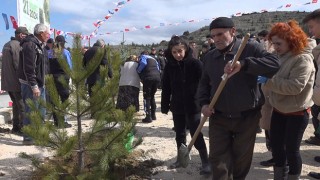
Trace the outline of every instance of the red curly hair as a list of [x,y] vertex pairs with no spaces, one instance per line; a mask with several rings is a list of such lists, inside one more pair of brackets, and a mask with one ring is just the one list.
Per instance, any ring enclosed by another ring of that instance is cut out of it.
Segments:
[[293,53],[294,54],[298,54],[302,52],[305,48],[306,47],[308,42],[307,39],[308,37],[295,20],[291,20],[287,23],[283,22],[277,23],[274,24],[268,36],[268,39],[271,43],[271,37],[276,36],[280,38],[285,40],[289,45],[289,47]]

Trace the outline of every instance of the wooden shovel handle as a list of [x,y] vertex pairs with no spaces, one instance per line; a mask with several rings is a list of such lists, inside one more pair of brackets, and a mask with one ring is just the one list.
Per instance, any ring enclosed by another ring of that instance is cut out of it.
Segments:
[[[212,110],[219,97],[228,79],[228,75],[226,74],[224,74],[222,79],[209,105],[209,108]],[[193,136],[191,141],[188,146],[189,151],[190,151],[196,140],[202,128],[208,117],[207,116],[203,116],[198,126],[196,131]],[[250,35],[248,32],[243,39],[237,52],[232,63],[232,68],[238,60],[249,39]]]

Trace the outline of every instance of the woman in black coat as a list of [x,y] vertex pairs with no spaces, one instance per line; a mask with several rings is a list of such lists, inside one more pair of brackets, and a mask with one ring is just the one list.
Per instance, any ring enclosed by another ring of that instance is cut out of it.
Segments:
[[[176,36],[171,38],[166,51],[166,56],[168,63],[164,69],[161,102],[161,113],[167,114],[169,110],[172,112],[176,137],[177,149],[179,149],[182,144],[186,145],[186,128],[188,125],[192,137],[200,122],[201,114],[201,110],[199,106],[196,102],[196,94],[198,85],[202,72],[202,62],[192,57],[192,50],[186,41],[180,37]],[[210,174],[210,168],[208,160],[208,155],[206,145],[202,133],[200,133],[195,142],[195,147],[199,152],[202,163],[202,167],[199,174]],[[178,161],[170,166],[172,168],[176,168],[181,166]]]

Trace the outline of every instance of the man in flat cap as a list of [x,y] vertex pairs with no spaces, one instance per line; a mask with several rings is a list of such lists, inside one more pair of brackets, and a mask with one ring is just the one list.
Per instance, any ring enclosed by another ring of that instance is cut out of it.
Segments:
[[[236,30],[233,22],[230,18],[224,17],[219,17],[212,21],[210,25],[210,32],[217,48],[211,51],[204,57],[205,64],[198,89],[198,99],[202,108],[202,112],[205,116],[210,117],[209,124],[210,159],[212,164],[213,175],[213,179],[231,179],[244,180],[249,172],[253,154],[256,132],[261,115],[260,111],[261,107],[264,103],[264,98],[260,92],[257,80],[258,75],[270,78],[276,73],[280,66],[278,58],[274,55],[269,53],[255,43],[247,43],[239,59],[233,68],[231,68],[231,61],[234,57],[241,43],[241,39],[235,38]],[[213,109],[209,109],[209,104],[217,89],[222,79],[221,78],[224,73],[228,74],[228,80],[217,101]]]
[[24,116],[24,103],[21,94],[21,90],[20,83],[18,77],[18,67],[21,48],[20,43],[29,33],[26,27],[18,27],[15,32],[15,37],[11,37],[11,40],[5,44],[2,51],[3,53],[3,58],[1,74],[1,89],[7,91],[13,103],[12,108],[13,113],[12,122],[13,126],[12,133],[21,134],[22,123]]

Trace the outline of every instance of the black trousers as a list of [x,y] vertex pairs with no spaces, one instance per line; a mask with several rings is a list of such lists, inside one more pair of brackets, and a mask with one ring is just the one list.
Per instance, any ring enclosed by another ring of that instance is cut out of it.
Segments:
[[22,128],[23,124],[23,120],[25,117],[25,108],[21,93],[21,91],[17,92],[8,91],[9,95],[13,103],[12,107],[13,113],[13,119],[12,117],[13,125],[13,129],[16,130],[20,130]]
[[[190,132],[192,138],[200,122],[201,115],[200,113],[194,114],[187,114],[189,113],[184,114],[180,114],[172,113],[173,114],[173,118],[176,135],[176,141],[178,150],[182,144],[186,145],[186,128],[188,125]],[[204,135],[200,132],[196,140],[194,145],[197,150],[202,150],[206,149],[206,145],[203,136]]]
[[287,162],[289,166],[289,174],[296,175],[301,173],[302,165],[302,160],[300,154],[300,147],[303,135],[306,128],[308,124],[309,113],[305,111],[303,115],[285,115],[275,111],[273,111],[271,122],[270,132],[271,138],[272,153],[275,163],[275,167],[285,167]]
[[[58,94],[62,102],[64,102],[68,99],[70,94],[69,89],[69,77],[65,75],[54,75],[54,82],[57,89]],[[59,116],[57,113],[53,112],[53,117],[55,125],[58,125],[59,120],[64,118],[63,116]],[[66,80],[67,85],[66,87],[61,83],[60,78],[64,78],[65,82]]]
[[314,104],[311,108],[312,120],[313,126],[315,130],[314,133],[315,137],[319,138],[320,140],[320,132],[317,132],[317,130],[319,127],[319,120],[317,118],[319,114],[320,108],[320,106],[318,106]]
[[216,113],[210,117],[209,126],[210,157],[213,173],[213,180],[222,179],[229,179],[244,180],[249,172],[252,160],[256,135],[256,131],[261,117],[261,113],[259,109],[244,113],[239,117],[234,118],[230,118],[220,113]]
[[151,113],[151,111],[155,111],[156,109],[155,97],[154,97],[158,87],[159,81],[147,80],[143,82],[143,89],[144,107],[145,111],[147,115]]

